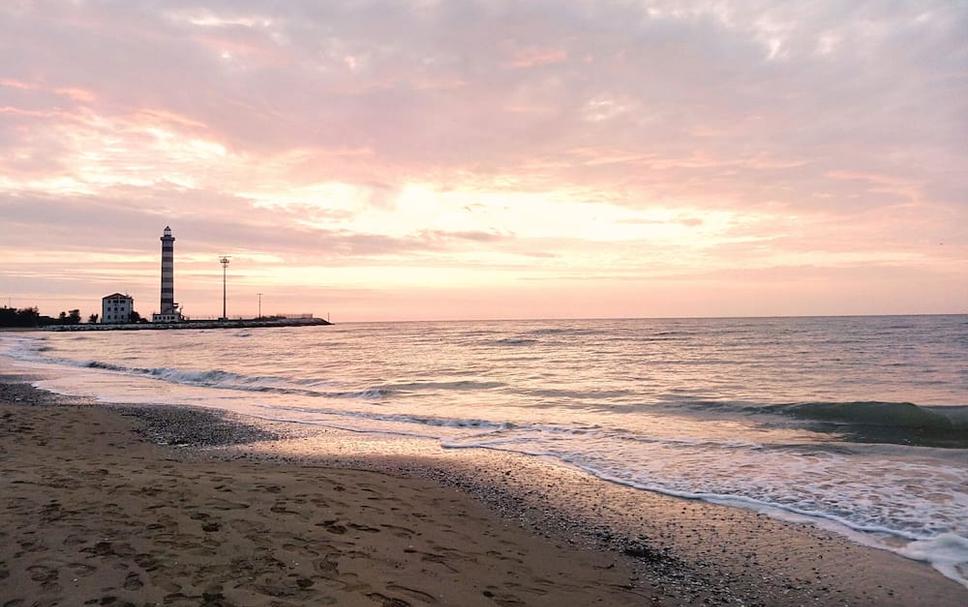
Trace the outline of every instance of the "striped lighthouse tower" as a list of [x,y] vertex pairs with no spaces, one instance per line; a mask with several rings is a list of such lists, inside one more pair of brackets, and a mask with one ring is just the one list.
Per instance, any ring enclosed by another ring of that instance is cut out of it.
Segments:
[[162,246],[161,271],[161,281],[160,316],[176,315],[176,311],[174,299],[174,272],[173,267],[174,245],[175,238],[172,235],[171,228],[166,226],[161,238]]

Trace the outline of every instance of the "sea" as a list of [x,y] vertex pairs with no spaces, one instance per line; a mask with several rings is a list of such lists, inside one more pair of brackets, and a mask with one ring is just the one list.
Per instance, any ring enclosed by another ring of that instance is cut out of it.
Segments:
[[653,492],[756,510],[776,517],[813,522],[858,541],[933,564],[944,575],[968,586],[968,315],[933,316],[489,321],[364,323],[305,328],[0,334],[0,352],[18,367],[40,373],[39,387],[107,402],[194,405],[228,410],[258,419],[314,425],[392,436],[423,437],[446,449],[487,449],[549,459],[609,482]]

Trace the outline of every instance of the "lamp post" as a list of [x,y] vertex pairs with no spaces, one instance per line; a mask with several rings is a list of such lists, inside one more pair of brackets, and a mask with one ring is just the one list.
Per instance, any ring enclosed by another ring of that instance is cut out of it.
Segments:
[[258,318],[262,320],[262,309],[261,305],[262,295],[264,295],[260,292],[259,294],[258,292]]
[[227,256],[222,256],[219,260],[223,268],[223,309],[222,320],[227,320],[227,268],[230,262],[230,258]]

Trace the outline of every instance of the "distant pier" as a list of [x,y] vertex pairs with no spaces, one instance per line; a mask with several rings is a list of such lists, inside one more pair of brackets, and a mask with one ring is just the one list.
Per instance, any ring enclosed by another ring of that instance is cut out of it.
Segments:
[[53,325],[46,328],[51,331],[128,331],[151,330],[222,329],[257,328],[323,326],[333,324],[325,319],[310,317],[297,317],[295,318],[234,319],[220,320],[184,320],[173,322],[132,323],[122,324],[97,324]]

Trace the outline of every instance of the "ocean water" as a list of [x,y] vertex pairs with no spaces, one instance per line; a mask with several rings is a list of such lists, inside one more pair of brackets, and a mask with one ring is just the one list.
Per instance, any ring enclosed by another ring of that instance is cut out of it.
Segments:
[[41,387],[111,402],[179,403],[221,408],[264,419],[329,426],[356,431],[425,437],[449,449],[491,449],[552,458],[607,481],[651,491],[755,509],[775,516],[816,522],[860,541],[932,563],[940,572],[968,586],[968,316],[530,321],[350,324],[327,327],[236,330],[10,334],[0,337],[0,351],[21,366],[45,372]]

